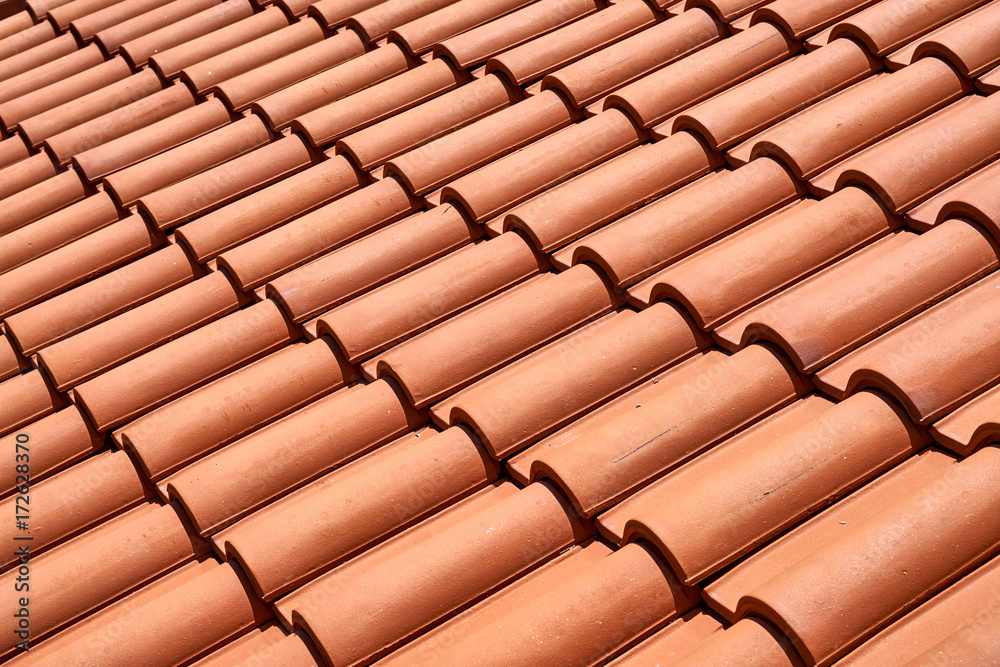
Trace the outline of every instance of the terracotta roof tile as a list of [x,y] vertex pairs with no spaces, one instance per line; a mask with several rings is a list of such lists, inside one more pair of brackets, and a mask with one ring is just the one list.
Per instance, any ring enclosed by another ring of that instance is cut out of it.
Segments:
[[90,42],[101,32],[119,25],[171,4],[172,0],[124,0],[123,2],[111,3],[102,2],[93,4],[98,10],[88,7],[86,13],[70,22],[70,28],[81,42]]
[[986,71],[1000,62],[1000,47],[997,40],[1000,35],[1000,6],[990,3],[914,41],[887,57],[887,63],[893,67],[902,67],[920,58],[931,55],[940,57],[949,61],[966,77],[973,78]]
[[[116,54],[122,45],[145,36],[166,26],[171,26],[177,22],[199,13],[219,3],[223,0],[174,0],[148,11],[98,31],[94,36],[94,41],[99,44],[106,54]],[[133,65],[139,64],[135,58],[128,61]]]
[[559,89],[577,107],[588,105],[618,88],[718,41],[724,36],[724,30],[707,11],[696,8],[631,36],[546,76],[543,80],[543,87]]
[[[597,663],[613,655],[666,622],[690,609],[697,600],[692,590],[681,587],[650,551],[639,545],[630,545],[613,553],[597,541],[583,548],[571,550],[552,563],[531,574],[385,660],[386,665],[402,665],[434,659],[464,664],[496,665],[529,663],[537,660],[547,663],[567,658],[582,664]],[[491,646],[487,638],[499,632],[506,638],[503,644]],[[579,618],[582,622],[566,625],[565,618]]]
[[25,189],[2,200],[4,206],[0,212],[0,232],[4,233],[4,237],[0,237],[0,244],[6,235],[84,198],[87,192],[81,178],[73,171],[66,171]]
[[[176,21],[177,17],[190,11],[199,5],[184,5],[182,11],[176,11],[169,18],[158,17],[156,22],[151,21],[145,25],[143,30],[164,20],[169,22],[152,31],[122,42],[120,49],[123,56],[135,69],[146,65],[150,56],[223,28],[251,16],[253,12],[253,8],[249,0],[231,0],[214,4],[203,3],[207,6],[196,13]],[[178,10],[182,8],[180,4],[174,3]]]
[[984,93],[989,94],[993,93],[1000,89],[1000,67],[998,67],[981,76],[976,83],[978,88],[980,88]]
[[[385,291],[389,306],[379,303],[379,298],[369,291],[387,282],[410,272],[463,246],[478,238],[482,232],[467,222],[457,209],[448,204],[426,211],[419,212],[372,233],[298,268],[271,280],[267,285],[267,294],[278,301],[294,322],[301,322],[368,292],[364,301],[373,305],[372,313],[381,314],[383,305],[386,313],[399,307],[407,301],[393,302],[390,293],[403,294],[404,286]],[[501,245],[481,248],[475,255],[479,258],[490,256],[509,261],[510,255],[494,253]],[[409,283],[420,284],[415,272]],[[429,276],[438,272],[426,271],[419,276]],[[458,254],[449,264],[459,263]],[[442,262],[441,271],[448,271]],[[453,275],[461,276],[461,270]]]
[[[188,259],[180,246],[171,244],[108,272],[102,272],[90,281],[56,295],[32,307],[7,317],[5,321],[8,332],[15,339],[23,354],[33,354],[42,348],[187,283],[204,274],[202,270]],[[77,244],[66,244],[65,256],[86,257]],[[137,222],[135,217],[129,217],[124,229],[132,231]],[[114,236],[119,239],[125,235],[116,228]],[[87,308],[80,308],[78,303],[87,303]],[[113,225],[101,227],[106,230]]]
[[297,338],[298,334],[272,301],[265,301],[236,312],[159,347],[75,388],[76,399],[99,430],[106,431],[142,414],[227,372],[264,356]]
[[623,310],[606,316],[514,363],[434,406],[431,411],[435,421],[443,425],[463,423],[471,425],[495,458],[502,459],[536,440],[549,434],[610,399],[655,375],[706,346],[706,341],[697,333],[679,310],[667,304],[661,304],[639,313]]
[[0,200],[19,194],[24,190],[56,176],[56,168],[47,154],[44,150],[32,156],[14,163],[0,170]]
[[104,273],[163,245],[164,239],[150,230],[137,215],[122,220],[29,262],[0,276],[0,313],[5,318],[29,306],[33,305],[98,275]]
[[89,181],[95,182],[101,178],[224,126],[230,122],[230,115],[220,100],[209,100],[127,134],[75,155],[73,159],[74,163]]
[[[71,54],[78,49],[77,41],[70,35],[63,35],[44,42],[26,50],[17,52],[3,60],[0,60],[0,76],[4,79],[27,73]],[[46,24],[40,24],[35,28],[43,28]],[[17,36],[2,41],[14,40]],[[27,34],[31,31],[27,31],[21,34]]]
[[[346,7],[341,7],[341,2],[320,1],[312,4],[312,10],[331,28],[343,23],[355,30],[368,42],[373,43],[386,37],[391,30],[454,4],[456,0],[389,0],[377,4],[365,2],[366,7],[362,8],[359,3],[348,2]],[[347,10],[353,13],[346,14]]]
[[31,15],[26,11],[22,11],[0,20],[0,40],[30,28],[34,23]]
[[26,361],[15,349],[9,337],[5,335],[0,335],[0,380],[5,380],[16,375],[25,370],[29,370],[30,366]]
[[[222,82],[313,45],[323,42],[323,29],[314,21],[306,20],[270,31],[250,41],[240,43],[223,52],[215,54],[180,67],[181,77],[197,92],[202,93]],[[317,48],[310,52],[328,53],[334,46],[334,53],[344,46],[345,38]]]
[[213,259],[221,253],[312,210],[360,187],[366,182],[344,158],[333,158],[324,161],[196,219],[179,228],[176,233],[197,260],[203,262]]
[[774,0],[753,12],[751,20],[753,24],[766,21],[780,25],[791,38],[800,39],[809,36],[858,11],[877,2],[879,0],[826,0],[804,3],[797,0]]
[[337,152],[349,155],[353,161],[363,169],[370,169],[404,153],[507,107],[519,99],[498,76],[485,76],[479,79],[463,85],[454,90],[345,137],[337,142]]
[[704,7],[715,13],[719,20],[727,23],[733,21],[756,8],[766,3],[766,0],[686,0],[684,7],[688,9],[695,7]]
[[[1000,98],[969,96],[823,172],[810,182],[814,188],[825,193],[852,183],[859,183],[877,192],[894,212],[901,213],[992,160],[1000,154],[1000,134],[996,130],[1000,125]],[[907,156],[904,179],[899,158]]]
[[723,667],[734,664],[761,665],[769,665],[773,667],[799,667],[803,664],[799,656],[784,634],[762,619],[752,617],[741,620],[723,631],[715,633],[706,639],[697,649],[692,651],[682,659],[673,663],[674,667]]
[[422,54],[448,38],[467,31],[529,4],[532,0],[459,0],[432,13],[422,16],[389,31],[387,35],[390,41],[397,41],[403,44],[411,54]]
[[[186,40],[173,46],[148,55],[148,65],[164,77],[174,77],[187,67],[223,53],[288,26],[288,20],[278,8],[270,7],[261,12],[242,19],[196,38]],[[164,32],[170,32],[168,27]],[[227,2],[222,7],[231,3]],[[124,52],[128,53],[129,47]]]
[[994,324],[1000,287],[997,275],[991,275],[967,288],[925,313],[906,322],[820,372],[817,377],[820,386],[837,398],[856,390],[862,381],[868,386],[880,386],[894,395],[920,423],[928,424],[995,383],[1000,374],[1000,370],[992,357],[984,354],[996,336]]
[[[683,304],[703,329],[711,329],[749,306],[890,232],[899,223],[883,209],[875,198],[858,188],[848,187],[821,201],[805,200],[780,210],[657,273],[629,290],[630,298],[644,306],[663,299],[675,300]],[[760,262],[762,256],[776,261]]]
[[28,148],[21,137],[16,134],[0,141],[0,170],[25,159],[29,156],[29,152]]
[[379,657],[405,640],[522,573],[546,561],[584,536],[584,530],[558,495],[541,483],[519,490],[508,482],[481,492],[327,574],[278,602],[286,618],[290,611],[313,638],[328,661],[349,665]]
[[90,45],[78,50],[72,50],[67,54],[17,75],[10,76],[3,81],[3,85],[0,91],[0,103],[7,102],[39,89],[80,73],[103,62],[104,58],[99,49],[96,45]]
[[[946,655],[948,660],[983,664],[996,659],[996,613],[995,592],[1000,572],[999,561],[995,558],[881,632],[837,664],[845,667],[894,663],[903,664],[909,661],[924,662],[939,660]],[[972,609],[979,610],[974,615],[967,612]]]
[[858,39],[866,45],[873,55],[883,56],[906,43],[956,18],[984,3],[988,0],[931,0],[919,7],[905,0],[883,0],[876,4],[835,25],[831,34],[831,39],[846,36]]
[[[38,444],[33,450],[31,477],[32,483],[38,483],[99,449],[103,445],[104,439],[96,433],[76,406],[71,405],[66,408],[50,414],[26,425],[23,430]],[[15,489],[16,471],[16,460],[12,458],[9,462],[0,464],[0,479],[5,480],[0,488],[0,494],[5,496]],[[17,434],[9,434],[0,441],[0,445],[15,448]]]
[[[215,531],[249,514],[263,505],[344,463],[405,433],[421,423],[421,417],[407,405],[393,384],[384,380],[367,385],[359,385],[335,392],[278,421],[199,460],[165,479],[171,497],[179,498],[198,531],[204,534]],[[249,478],[257,480],[248,488],[246,483]]]
[[331,143],[347,135],[456,88],[464,82],[465,77],[454,69],[446,60],[435,59],[430,62],[416,67],[327,105],[312,110],[294,119],[291,124],[292,132],[302,132],[314,146],[318,146]]
[[983,225],[993,233],[995,238],[1000,239],[1000,197],[995,185],[1000,177],[1000,163],[995,162],[971,175],[907,212],[906,219],[908,225],[918,230],[923,231],[951,217],[964,217],[969,218]]
[[722,631],[722,625],[715,617],[707,613],[700,607],[696,607],[651,636],[609,664],[617,667],[626,665],[651,667],[662,664],[672,665],[692,652],[716,633]]
[[559,265],[577,264],[588,261],[598,264],[618,286],[626,286],[646,277],[673,261],[678,260],[724,235],[735,230],[792,201],[798,194],[799,186],[778,162],[761,158],[738,169],[710,175],[605,227],[561,250],[554,257]]
[[[657,17],[646,2],[628,0],[611,5],[559,29],[493,56],[486,64],[487,71],[501,71],[518,85],[528,83],[650,26],[656,22]],[[441,44],[440,53],[458,63],[479,64],[487,48],[493,49],[491,41],[485,39],[489,26],[484,26],[482,41],[459,37]],[[512,45],[504,33],[504,47],[508,48]]]
[[[459,428],[453,428],[438,434],[430,429],[410,434],[316,481],[217,534],[213,539],[225,545],[225,551],[243,565],[265,599],[270,600],[338,564],[367,546],[412,524],[495,480],[497,475],[496,465],[483,454],[469,435]],[[330,516],[329,507],[349,507],[352,511]]]
[[36,369],[0,382],[0,396],[3,400],[0,409],[0,435],[6,435],[25,425],[51,414],[68,404],[65,397],[55,391],[46,377]]
[[769,155],[782,159],[798,178],[808,179],[840,160],[957,99],[967,91],[969,85],[948,65],[934,58],[927,58],[892,74],[878,74],[810,107],[735,147],[728,154],[730,161],[742,163],[759,156]]
[[945,417],[933,425],[932,432],[939,442],[961,455],[967,455],[981,446],[997,441],[1000,430],[1000,421],[997,417],[1000,393],[1000,387],[995,387]]
[[65,31],[69,28],[72,22],[85,16],[96,13],[113,4],[112,0],[74,0],[49,9],[47,17],[58,30]]
[[838,404],[816,395],[802,399],[746,430],[601,515],[598,521],[603,533],[620,543],[637,539],[650,539],[661,549],[682,582],[694,585],[817,510],[882,472],[927,444],[930,438],[916,430],[903,410],[878,394],[863,391]]
[[806,393],[807,386],[782,357],[764,346],[752,346],[731,357],[713,350],[688,361],[606,405],[512,458],[508,465],[517,479],[524,481],[545,478],[556,480],[581,512],[589,517],[640,488],[673,467]]
[[416,210],[417,202],[396,179],[385,179],[355,191],[316,210],[221,254],[218,261],[234,278],[242,289],[252,289],[337,247],[406,216]]
[[[460,67],[467,68],[486,62],[489,58],[520,44],[568,24],[601,9],[600,4],[594,0],[572,0],[568,2],[557,0],[542,0],[477,28],[450,38],[438,43],[434,50],[435,55],[445,57]],[[590,38],[600,40],[600,34]]]
[[311,643],[302,630],[292,634],[287,634],[276,620],[261,626],[211,653],[195,664],[201,667],[249,667],[269,661],[277,661],[290,667],[317,667],[322,664],[312,652]]
[[56,32],[52,25],[46,22],[42,22],[27,28],[0,40],[0,61],[8,59],[55,38]]

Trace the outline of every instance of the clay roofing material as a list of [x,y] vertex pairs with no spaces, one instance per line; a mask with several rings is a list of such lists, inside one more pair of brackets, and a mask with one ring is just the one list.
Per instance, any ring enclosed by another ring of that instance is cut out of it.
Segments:
[[[11,547],[0,558],[1,658],[13,665],[461,665],[863,665],[996,662],[1000,521],[1000,37],[1000,0],[277,0],[29,0],[20,7],[0,6],[0,189],[0,515],[17,514],[30,497],[28,530],[3,522],[3,545],[31,536],[31,652],[16,646],[18,560]],[[30,470],[12,455],[28,439]]]

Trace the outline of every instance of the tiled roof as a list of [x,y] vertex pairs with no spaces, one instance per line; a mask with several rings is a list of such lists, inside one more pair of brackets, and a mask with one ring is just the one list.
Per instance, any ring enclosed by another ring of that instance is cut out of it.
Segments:
[[15,665],[689,665],[833,666],[1000,663],[1000,103],[1000,0],[0,0],[0,470],[0,660]]

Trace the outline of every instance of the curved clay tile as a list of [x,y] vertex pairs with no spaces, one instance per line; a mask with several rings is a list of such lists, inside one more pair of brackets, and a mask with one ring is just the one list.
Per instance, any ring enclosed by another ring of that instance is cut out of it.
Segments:
[[[388,657],[383,665],[400,665],[433,663],[523,667],[536,664],[599,664],[666,622],[690,609],[697,601],[697,592],[680,586],[653,554],[642,546],[633,544],[613,552],[597,541],[584,547],[570,550],[551,563],[526,576],[413,643]],[[504,641],[498,643],[488,638],[502,636]],[[573,623],[566,623],[567,618],[578,619]]]
[[365,372],[391,376],[399,381],[411,402],[419,409],[458,390],[511,361],[607,312],[617,304],[600,277],[591,268],[580,266],[558,275],[548,273],[540,275],[385,352],[368,362]]
[[811,35],[854,13],[878,1],[879,0],[822,0],[818,2],[802,2],[798,0],[776,0],[754,11],[751,20],[752,24],[766,21],[780,25],[791,38],[800,39]]
[[442,203],[454,200],[460,203],[464,211],[470,212],[472,221],[482,222],[556,184],[609,159],[639,144],[643,137],[625,114],[614,109],[575,124],[544,138],[452,182],[443,189],[441,196]]
[[3,199],[0,211],[0,244],[4,243],[4,239],[12,232],[83,199],[88,192],[78,173],[68,170]]
[[894,212],[901,213],[949,185],[959,180],[1000,155],[1000,98],[971,96],[963,99],[832,167],[815,178],[810,185],[824,194],[854,182],[874,190]]
[[16,375],[22,371],[30,369],[30,365],[25,358],[20,355],[7,335],[0,335],[0,381],[5,380]]
[[[1000,539],[1000,498],[988,491],[1000,470],[1000,450],[988,447],[957,463],[910,494],[896,496],[884,506],[868,506],[869,516],[839,531],[837,538],[795,562],[789,562],[783,571],[746,592],[740,601],[739,614],[757,613],[775,622],[790,637],[807,664],[828,665],[913,607],[954,581],[995,552]],[[831,609],[851,609],[851,614],[827,612]]]
[[589,261],[599,265],[615,284],[624,287],[647,277],[656,271],[717,239],[794,200],[798,195],[799,186],[781,164],[769,159],[759,159],[733,171],[723,171],[706,177],[611,224],[559,251],[554,260],[560,264],[576,264]]
[[[147,496],[147,489],[127,454],[120,451],[105,451],[78,463],[42,482],[31,485],[30,504],[31,552],[33,557],[51,545],[100,523],[105,519],[139,503]],[[2,529],[2,537],[14,545],[19,534],[13,520]],[[0,502],[0,508],[12,516],[16,514],[17,495]],[[2,560],[2,565],[7,566],[18,561],[14,548]]]
[[16,195],[31,187],[56,176],[57,172],[56,168],[46,151],[42,151],[32,156],[14,163],[0,170],[0,201]]
[[1000,243],[1000,190],[995,186],[1000,176],[1000,163],[993,163],[906,212],[906,223],[919,231],[924,231],[950,217],[962,217],[972,219],[990,230],[994,236]]
[[414,214],[274,279],[267,284],[267,295],[279,302],[294,322],[302,322],[350,300],[466,245],[481,236],[479,229],[468,223],[454,206],[445,205]]
[[[484,25],[440,42],[435,46],[434,55],[445,57],[460,68],[469,68],[486,62],[490,57],[565,25],[600,9],[599,3],[595,0],[542,0]],[[597,35],[591,38],[599,41],[601,36]]]
[[987,94],[991,94],[1000,90],[1000,66],[990,71],[983,75],[977,80],[976,84],[978,88]]
[[[389,0],[362,10],[358,7],[350,7],[355,13],[346,18],[346,26],[358,32],[368,43],[374,43],[386,37],[391,30],[444,8],[455,3],[456,0]],[[331,7],[321,0],[312,7],[312,13],[318,15],[330,27],[343,20],[338,17],[346,9],[338,6],[344,3],[339,1]]]
[[984,445],[1000,440],[1000,385],[990,390],[936,422],[931,428],[931,432],[939,442],[963,456],[967,455]]
[[907,45],[886,58],[893,67],[903,67],[925,56],[936,56],[949,61],[967,78],[974,78],[1000,63],[1000,10],[997,5],[987,4]]
[[[258,592],[268,601],[296,587],[388,535],[404,528],[494,481],[498,475],[496,465],[461,428],[452,428],[440,434],[427,430],[408,435],[311,484],[276,502],[217,534],[212,540],[225,544],[225,552],[246,568]],[[332,515],[329,510],[334,507],[343,509]]]
[[[32,16],[40,16],[41,14],[30,13],[27,11],[19,11],[19,12],[0,20],[0,39],[4,39],[8,37],[28,29],[34,25],[34,21],[32,20]],[[29,3],[33,6],[37,6],[36,3]]]
[[809,373],[847,353],[987,273],[998,265],[997,251],[986,233],[977,226],[956,219],[947,222],[922,235],[903,231],[881,240],[745,312],[713,331],[716,339],[732,351],[757,339],[769,340],[782,346],[802,371]]
[[[105,439],[96,433],[76,406],[72,405],[24,426],[19,431],[28,434],[31,444],[31,483],[37,483],[101,448]],[[15,489],[17,463],[14,457],[7,457],[9,461],[0,462],[0,494],[5,496]],[[0,445],[14,451],[16,446],[16,434],[11,434],[0,440]]]
[[77,400],[99,430],[106,431],[142,414],[161,404],[240,366],[255,360],[289,343],[298,335],[272,302],[265,301],[227,316],[153,350],[77,387],[75,391]]
[[[513,233],[461,248],[426,266],[422,267],[340,306],[321,316],[316,331],[332,335],[350,362],[361,361],[415,335],[485,299],[513,285],[523,282],[546,268],[546,262],[519,235]],[[425,217],[438,217],[428,212]]]
[[261,626],[211,653],[195,664],[199,667],[252,667],[256,665],[272,663],[290,667],[321,667],[318,654],[313,655],[310,642],[304,632],[298,631],[289,635],[276,620]]
[[520,102],[391,160],[385,167],[386,175],[398,175],[413,194],[422,195],[474,169],[490,162],[570,124],[575,118],[557,93],[547,91]]
[[[96,646],[101,646],[102,661],[110,667],[126,667],[149,659],[152,650],[163,664],[182,664],[270,619],[273,614],[253,593],[238,566],[207,561],[204,570],[182,583],[166,582],[144,600],[144,604],[123,618],[106,620],[98,615],[85,620],[85,635],[64,639],[57,635],[54,641],[59,643],[47,655],[52,664],[63,664],[82,655],[94,655]],[[114,606],[107,610],[112,615],[115,610]]]
[[214,272],[43,349],[38,352],[39,367],[44,369],[59,390],[64,391],[166,342],[219,318],[245,305],[247,298],[231,284],[223,273]]
[[309,11],[310,15],[325,23],[326,27],[331,29],[340,27],[352,16],[385,3],[383,0],[278,0],[276,2],[293,16],[300,16]]
[[471,424],[495,459],[503,459],[534,441],[551,433],[612,398],[696,352],[707,344],[680,311],[668,304],[659,304],[640,313],[626,310],[609,315],[488,376],[483,380],[434,406],[431,410],[439,424]]
[[585,515],[591,516],[643,486],[669,469],[794,400],[808,389],[785,359],[764,346],[752,346],[731,357],[714,350],[689,360],[620,397],[512,458],[507,466],[515,477],[523,481],[547,478],[556,481]]
[[28,148],[24,142],[20,135],[15,134],[5,139],[0,140],[0,169],[10,166],[25,159],[29,156]]
[[65,406],[67,401],[64,396],[55,391],[48,380],[40,371],[33,370],[15,376],[0,383],[0,435],[5,435],[46,416]]
[[502,79],[496,76],[486,76],[463,85],[454,90],[343,138],[337,142],[337,153],[347,153],[360,168],[368,169],[507,107],[518,100],[518,93],[508,87]]
[[[672,667],[726,667],[737,664],[749,667],[802,667],[803,663],[795,649],[781,631],[777,630],[763,619],[755,618],[746,618],[723,630],[715,633],[701,641],[698,646],[686,654],[682,659],[670,663]],[[622,665],[630,665],[634,663],[624,661]]]
[[615,667],[656,667],[660,665],[673,665],[695,650],[723,629],[722,624],[713,616],[707,613],[699,606],[671,622],[666,627],[650,636],[609,664]]
[[55,27],[61,32],[66,32],[73,21],[106,8],[113,4],[115,0],[71,0],[71,1],[48,10],[48,18]]
[[647,538],[658,546],[682,582],[692,585],[700,581],[902,460],[928,443],[930,439],[913,426],[905,412],[878,394],[863,391],[838,404],[816,395],[803,399],[739,434],[602,514],[598,520],[603,532],[618,543]]
[[544,78],[541,87],[558,89],[564,93],[577,108],[586,106],[613,91],[651,72],[720,40],[726,31],[709,12],[696,8],[660,23],[564,67]]
[[[188,258],[180,246],[172,244],[160,250],[146,254],[135,261],[109,272],[71,290],[63,291],[46,301],[8,317],[6,321],[7,330],[25,354],[33,354],[44,347],[186,283],[203,274],[199,266]],[[74,250],[65,257],[78,256],[78,252]],[[124,232],[119,230],[113,233],[115,238]],[[67,244],[66,248],[73,248],[75,244]],[[103,229],[116,228],[111,224]],[[87,308],[81,308],[80,304],[87,304]]]
[[343,464],[402,435],[421,423],[422,417],[408,406],[398,390],[389,382],[383,380],[367,385],[358,385],[335,392],[276,422],[198,460],[165,480],[170,496],[179,499],[200,534],[211,533],[249,514],[262,506]]
[[177,21],[166,24],[157,29],[127,41],[122,41],[121,53],[135,70],[147,65],[150,56],[195,39],[250,17],[253,13],[253,7],[249,0],[233,0],[208,6],[197,13]]
[[114,433],[115,438],[135,454],[146,476],[153,481],[157,481],[192,461],[220,447],[243,437],[339,388],[353,378],[353,371],[340,361],[328,339],[321,339],[308,343],[295,343],[192,392],[128,424]]
[[[300,115],[341,99],[408,70],[412,61],[398,45],[390,44],[353,58],[354,43],[348,48],[337,49],[341,52],[340,64],[309,73],[308,78],[301,78],[294,68],[282,65],[277,61],[263,67],[276,74],[273,78],[253,70],[243,78],[252,89],[246,94],[228,89],[225,82],[219,86],[219,94],[235,108],[243,107],[246,102],[253,101],[252,109],[264,118],[273,129],[283,128]],[[297,63],[306,64],[310,62],[292,54]],[[345,38],[353,34],[346,31]],[[355,34],[350,40],[358,40]]]
[[22,121],[18,125],[18,130],[30,145],[36,147],[48,138],[132,103],[138,100],[161,91],[162,85],[157,75],[149,69],[103,87],[88,94],[79,96],[68,102]]
[[893,624],[839,661],[837,667],[874,667],[878,665],[897,664],[901,665],[934,664],[946,659],[955,663],[988,664],[1000,658],[998,654],[996,591],[1000,583],[1000,559],[993,559]]
[[[510,80],[519,85],[528,83],[649,27],[655,23],[657,18],[650,6],[644,2],[631,0],[613,4],[566,26],[490,58],[486,65],[486,72],[503,72]],[[457,62],[478,62],[482,52],[478,44],[464,44],[465,40],[460,36],[441,44],[439,52]]]
[[653,144],[645,144],[555,187],[512,209],[505,214],[502,229],[522,229],[540,251],[549,252],[704,174],[717,164],[717,160],[696,137],[686,132],[681,132]]
[[768,0],[686,0],[684,6],[685,10],[695,7],[705,7],[714,13],[721,22],[728,23],[732,22],[756,8],[764,4]]
[[177,237],[199,262],[207,262],[220,254],[277,226],[359,188],[367,181],[357,172],[345,158],[334,157],[250,194],[215,211],[209,212],[176,230]]
[[221,100],[211,99],[118,138],[77,154],[72,158],[75,164],[87,179],[93,183],[101,178],[210,132],[230,124],[230,115]]
[[99,49],[96,45],[90,45],[78,50],[74,50],[63,56],[18,75],[9,77],[3,81],[3,86],[0,92],[0,103],[7,102],[49,85],[78,74],[103,62],[104,58]]
[[[222,82],[275,61],[285,56],[324,42],[322,29],[315,21],[305,20],[267,33],[252,40],[236,45],[225,51],[184,66],[180,68],[180,77],[190,85],[196,92],[203,93]],[[333,47],[336,54],[338,46],[344,46],[349,37],[316,48],[325,53]],[[358,49],[357,54],[364,50]]]
[[8,59],[54,39],[56,35],[56,31],[51,23],[43,21],[32,26],[0,40],[0,61]]
[[883,209],[878,200],[859,188],[848,187],[821,201],[805,200],[766,217],[657,273],[630,289],[630,297],[644,306],[663,299],[677,300],[691,313],[700,327],[709,330],[755,303],[887,234],[899,224]]
[[196,101],[187,86],[176,84],[156,92],[85,122],[77,124],[70,128],[51,136],[47,136],[44,143],[49,152],[62,164],[67,164],[76,155],[143,128],[194,106]]
[[[585,530],[557,494],[544,485],[536,484],[520,490],[507,481],[482,491],[299,589],[277,604],[286,618],[293,616],[296,623],[310,634],[328,661],[340,665],[354,665],[376,659],[446,617],[535,566],[540,565],[585,536]],[[459,659],[455,664],[474,664]]]
[[[110,55],[117,54],[121,45],[167,26],[174,28],[174,24],[220,3],[222,0],[174,0],[156,8],[101,30],[94,35],[94,41],[99,44],[104,52]],[[134,66],[135,62],[129,61]]]
[[316,210],[221,254],[218,258],[219,265],[229,271],[241,289],[252,289],[337,247],[408,215],[418,209],[418,202],[394,179],[384,179],[348,194]]
[[873,55],[882,56],[945,23],[951,21],[979,5],[985,4],[986,0],[928,0],[917,5],[908,0],[884,0],[835,25],[830,35],[830,40],[842,37],[852,37],[861,41],[867,46]]
[[1000,374],[1000,365],[996,357],[986,352],[996,345],[1000,334],[994,325],[1000,305],[1000,277],[992,275],[962,291],[930,310],[904,323],[817,374],[817,381],[824,390],[839,398],[864,386],[879,386],[897,397],[919,423],[928,424],[949,412],[995,383]]
[[187,40],[171,48],[149,55],[149,66],[166,79],[174,77],[186,68],[289,26],[288,18],[276,7],[268,7],[263,11],[232,24],[191,40]]
[[[109,521],[31,560],[32,597],[31,622],[32,635],[38,638],[51,634],[54,630],[204,552],[205,545],[186,531],[181,511],[173,505],[163,506],[147,503]],[[14,582],[18,572],[15,568],[0,576],[0,580],[10,592],[0,593],[3,604],[13,605],[20,594],[15,591]],[[9,656],[17,639],[13,632],[8,632],[11,638],[0,641],[0,654]]]
[[[259,117],[251,115],[204,135],[185,144],[160,153],[144,161],[107,176],[103,180],[105,187],[120,206],[130,206],[142,197],[214,167],[269,143],[271,139],[271,133]],[[144,128],[149,131],[158,124]]]
[[[78,46],[72,35],[62,35],[10,56],[0,61],[0,76],[5,81],[18,75],[22,75],[49,64],[76,51]],[[36,28],[44,28],[46,24],[44,22],[36,26]]]
[[[708,97],[752,76],[788,58],[797,50],[797,45],[789,40],[779,29],[770,24],[762,23],[694,53],[619,90],[607,98],[605,108],[620,107],[630,114],[637,124],[648,128]],[[669,25],[673,18],[663,24]]]
[[124,220],[117,222],[8,272],[0,275],[0,314],[5,318],[16,312],[61,292],[88,279],[106,272],[155,249],[164,243],[160,234],[152,232],[138,216],[130,216]]
[[836,162],[874,142],[905,127],[963,95],[969,85],[947,64],[935,58],[927,58],[892,74],[882,74],[872,77],[812,106],[735,147],[729,153],[729,158],[738,164],[759,156],[769,155],[782,159],[799,179],[809,179]]
[[160,229],[171,228],[223,205],[248,193],[252,193],[268,185],[306,168],[312,164],[313,159],[308,147],[299,136],[288,136],[249,152],[201,173],[142,197],[136,203],[137,209]]
[[412,55],[422,54],[446,39],[467,31],[528,5],[533,0],[459,0],[434,12],[408,22],[389,31],[387,36],[390,41],[397,41],[403,44]]
[[688,129],[698,132],[716,149],[725,149],[801,109],[866,77],[880,68],[880,64],[855,42],[841,39],[833,41],[825,47],[782,63],[687,110],[673,121],[673,131]]
[[445,60],[438,58],[350,95],[332,103],[315,109],[297,117],[291,123],[291,131],[302,132],[314,146],[329,144],[347,135],[440,95],[461,85],[465,78],[464,73],[457,71]]
[[124,0],[116,3],[96,2],[93,7],[88,7],[86,14],[74,19],[69,23],[69,27],[81,43],[92,41],[98,32],[126,22],[146,13],[170,4],[172,0]]

